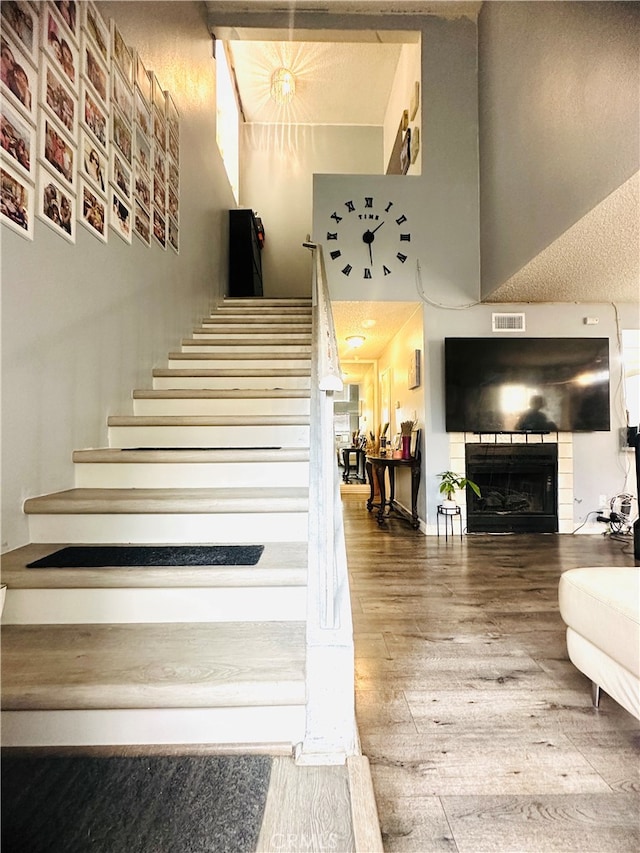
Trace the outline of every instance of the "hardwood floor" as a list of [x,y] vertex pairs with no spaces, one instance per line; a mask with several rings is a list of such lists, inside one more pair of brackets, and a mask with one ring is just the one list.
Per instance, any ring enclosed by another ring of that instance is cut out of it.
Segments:
[[605,694],[598,712],[592,708],[589,682],[567,659],[564,628],[556,603],[560,572],[579,565],[634,565],[632,544],[603,537],[562,535],[466,536],[462,539],[426,537],[395,517],[380,528],[365,506],[365,493],[342,489],[350,573],[356,656],[356,708],[363,753],[370,759],[385,851],[458,851],[462,853],[542,853],[560,851],[635,853],[640,847],[640,723]]

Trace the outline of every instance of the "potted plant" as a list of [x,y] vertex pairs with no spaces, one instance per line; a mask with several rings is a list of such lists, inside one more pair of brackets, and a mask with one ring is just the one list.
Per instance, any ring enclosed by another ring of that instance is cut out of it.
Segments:
[[478,497],[481,497],[481,492],[479,486],[471,480],[452,471],[449,470],[439,473],[440,481],[439,492],[444,495],[443,506],[455,506],[456,502],[454,496],[455,491],[464,489],[468,486]]

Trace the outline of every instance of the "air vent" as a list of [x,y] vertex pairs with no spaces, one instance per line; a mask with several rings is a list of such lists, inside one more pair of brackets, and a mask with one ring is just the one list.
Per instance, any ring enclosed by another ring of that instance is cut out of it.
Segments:
[[525,313],[492,313],[492,331],[497,332],[504,332],[525,331]]

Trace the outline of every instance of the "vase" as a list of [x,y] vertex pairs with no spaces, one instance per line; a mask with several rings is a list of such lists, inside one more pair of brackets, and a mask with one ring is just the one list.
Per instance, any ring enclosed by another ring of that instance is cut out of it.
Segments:
[[411,458],[411,435],[401,435],[402,445],[402,451],[401,458],[407,460]]

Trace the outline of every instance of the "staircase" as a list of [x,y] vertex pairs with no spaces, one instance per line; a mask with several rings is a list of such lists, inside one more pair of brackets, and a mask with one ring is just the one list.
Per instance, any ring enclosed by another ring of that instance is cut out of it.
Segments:
[[[167,368],[153,370],[152,388],[133,391],[133,414],[108,417],[108,447],[74,452],[75,488],[26,500],[31,544],[3,557],[3,581],[8,587],[3,617],[2,694],[3,745],[207,744],[288,752],[304,739],[307,687],[305,683],[308,540],[311,346],[310,300],[228,299],[168,356]],[[77,544],[263,544],[265,548],[257,566],[204,566],[169,568],[25,569],[27,563],[66,545]]]

